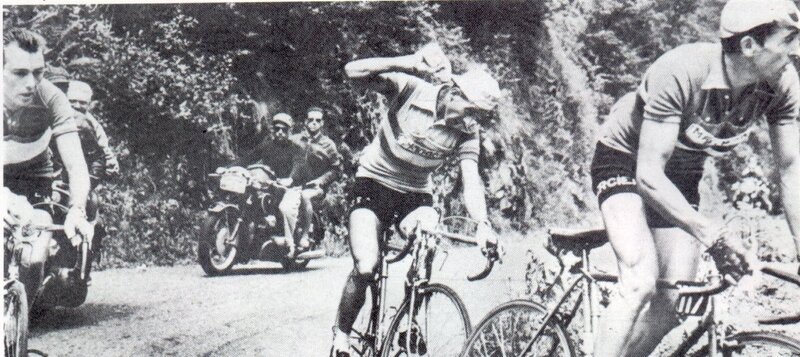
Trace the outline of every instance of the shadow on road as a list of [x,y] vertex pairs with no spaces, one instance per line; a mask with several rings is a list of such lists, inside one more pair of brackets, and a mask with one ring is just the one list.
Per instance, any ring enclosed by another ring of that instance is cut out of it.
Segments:
[[106,304],[88,303],[76,308],[56,308],[43,313],[42,316],[32,317],[30,324],[30,334],[32,338],[54,330],[64,330],[91,325],[95,325],[102,321],[125,318],[135,313],[140,307],[117,304]]
[[243,268],[235,268],[225,274],[217,276],[204,276],[207,278],[219,278],[227,276],[236,276],[259,275],[277,275],[300,274],[316,271],[322,269],[319,267],[313,267],[300,270],[287,270],[281,267],[245,267]]

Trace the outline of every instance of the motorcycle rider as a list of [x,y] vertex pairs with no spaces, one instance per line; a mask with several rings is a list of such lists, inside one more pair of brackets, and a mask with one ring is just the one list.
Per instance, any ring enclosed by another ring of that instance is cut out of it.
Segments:
[[[289,135],[294,123],[292,117],[286,113],[278,113],[273,116],[271,126],[271,137],[266,138],[252,150],[233,162],[231,166],[242,166],[250,164],[259,163],[269,166],[277,177],[277,183],[287,188],[291,187],[293,183],[293,178],[298,176],[297,171],[301,163],[302,156],[305,152],[301,144],[291,139]],[[284,218],[284,229],[286,240],[290,250],[289,255],[294,255],[294,244],[293,233],[295,229],[297,214],[291,214],[298,211],[300,202],[292,192],[294,190],[287,190],[279,204],[279,208]]]
[[92,100],[93,92],[91,88],[87,83],[81,81],[71,80],[69,84],[66,94],[72,106],[81,115],[76,115],[76,122],[79,131],[79,135],[89,169],[90,174],[95,177],[92,180],[92,189],[97,186],[96,178],[109,177],[113,177],[119,173],[119,165],[116,155],[110,146],[108,137],[99,121],[88,111],[88,107]]
[[[45,40],[39,35],[26,29],[14,28],[4,32],[4,90],[4,129],[3,148],[5,220],[7,228],[32,224],[46,225],[52,223],[52,219],[47,212],[32,209],[30,205],[50,196],[51,183],[56,176],[49,144],[54,139],[71,184],[69,188],[71,200],[69,209],[64,221],[64,231],[73,246],[82,242],[81,236],[92,239],[94,228],[87,220],[86,207],[89,190],[89,175],[81,147],[74,118],[75,114],[66,97],[59,89],[43,77],[45,67],[44,54]],[[42,231],[32,242],[30,277],[22,277],[27,284],[26,288],[31,289],[44,279],[42,266],[47,260],[51,234]]]
[[[310,235],[312,229],[311,224],[313,220],[313,201],[318,201],[324,196],[326,187],[334,181],[340,170],[341,158],[335,143],[321,131],[324,126],[324,111],[318,107],[312,107],[307,110],[307,115],[304,125],[304,131],[292,136],[292,140],[303,144],[305,151],[302,162],[293,178],[294,184],[302,186],[299,197],[301,201],[299,207],[303,217],[299,222],[301,226],[296,228],[300,235],[298,246],[302,249],[307,249],[311,246]],[[283,213],[298,216],[298,211]]]

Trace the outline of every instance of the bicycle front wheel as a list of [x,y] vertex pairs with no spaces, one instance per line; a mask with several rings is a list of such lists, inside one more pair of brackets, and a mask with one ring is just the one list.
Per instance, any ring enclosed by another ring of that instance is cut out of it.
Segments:
[[742,332],[729,337],[724,341],[726,342],[721,349],[723,356],[764,356],[777,357],[800,356],[800,341],[778,333],[772,332]]
[[438,284],[430,284],[416,294],[414,307],[408,298],[402,303],[387,332],[381,351],[381,356],[386,357],[416,356],[437,357],[445,357],[458,356],[462,346],[471,332],[471,324],[465,307],[463,303],[453,290],[446,286]]
[[12,357],[23,356],[27,356],[28,326],[28,304],[25,289],[22,283],[13,280],[4,282],[5,286],[4,293],[4,323],[3,321],[4,334],[5,356]]
[[461,356],[468,357],[542,356],[569,356],[573,355],[566,333],[560,325],[550,322],[536,339],[535,335],[542,325],[542,321],[546,315],[546,310],[539,304],[526,300],[516,300],[502,304],[489,313],[478,325],[465,346]]

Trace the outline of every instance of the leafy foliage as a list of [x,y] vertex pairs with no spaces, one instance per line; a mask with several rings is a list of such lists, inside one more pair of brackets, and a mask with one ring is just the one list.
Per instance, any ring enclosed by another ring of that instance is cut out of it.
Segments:
[[[331,188],[322,209],[332,235],[331,251],[341,251],[348,205],[344,198],[354,174],[360,150],[374,137],[375,125],[385,114],[384,98],[344,78],[343,64],[358,57],[407,55],[428,42],[437,41],[452,60],[456,73],[474,65],[485,66],[501,83],[505,95],[497,113],[497,125],[483,132],[481,165],[493,220],[500,227],[520,230],[597,218],[588,183],[588,170],[596,128],[613,99],[634,88],[647,65],[662,52],[683,42],[713,38],[721,0],[574,1],[551,0],[547,1],[400,2],[180,4],[142,4],[74,6],[4,6],[4,27],[24,26],[39,32],[48,39],[47,61],[67,68],[74,77],[90,83],[96,92],[93,111],[105,125],[120,156],[123,176],[98,192],[106,204],[106,222],[115,231],[104,265],[126,265],[146,262],[169,264],[192,258],[196,227],[211,197],[206,174],[248,150],[264,137],[270,117],[280,111],[300,119],[311,105],[326,109],[327,131],[345,155],[345,176]],[[449,163],[435,173],[437,205],[452,214],[462,212],[457,164]],[[742,162],[734,160],[734,166],[718,165],[725,174],[718,185],[729,186]]]

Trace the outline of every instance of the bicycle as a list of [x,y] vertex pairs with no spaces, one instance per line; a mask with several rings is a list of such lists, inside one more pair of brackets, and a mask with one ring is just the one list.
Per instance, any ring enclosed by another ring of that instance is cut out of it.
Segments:
[[4,356],[27,356],[32,353],[42,353],[36,350],[27,350],[30,307],[29,295],[23,282],[24,278],[20,276],[20,265],[24,264],[22,256],[30,253],[29,248],[31,244],[31,240],[36,238],[35,232],[64,230],[62,225],[31,225],[24,227],[17,227],[4,229],[4,318],[3,322],[4,330]]
[[[463,302],[451,288],[443,284],[430,282],[434,259],[443,238],[473,246],[478,245],[474,237],[438,229],[428,231],[418,227],[406,238],[396,224],[394,229],[387,229],[382,233],[381,248],[381,265],[375,290],[370,289],[371,306],[364,305],[351,333],[351,347],[358,356],[407,356],[414,355],[439,356],[456,356],[471,330],[471,323]],[[382,323],[388,318],[386,302],[387,295],[388,265],[403,260],[410,253],[412,258],[405,284],[405,296],[388,326]],[[480,273],[466,278],[470,281],[476,281],[488,276],[499,257],[497,246],[492,244],[484,253],[488,263]],[[404,240],[406,244],[400,249],[396,249],[389,243],[393,238]],[[460,217],[449,217],[442,220],[440,226],[447,221],[466,218]]]
[[[617,276],[589,271],[589,252],[609,241],[605,229],[581,230],[564,230],[550,229],[548,251],[558,258],[561,269],[555,282],[547,287],[546,294],[560,281],[566,281],[565,275],[578,276],[556,300],[556,304],[549,309],[536,302],[528,300],[517,300],[508,302],[493,309],[478,325],[462,351],[461,356],[576,356],[574,338],[566,333],[566,328],[578,314],[579,309],[583,307],[583,354],[591,357],[594,338],[593,327],[597,325],[597,302],[592,298],[597,282],[616,283]],[[675,309],[681,317],[700,316],[700,323],[682,342],[671,356],[781,356],[800,356],[800,341],[775,332],[763,331],[745,331],[726,336],[726,329],[719,322],[715,296],[730,287],[726,280],[716,276],[706,282],[658,280],[657,287],[664,289],[677,289],[680,295]],[[800,286],[800,276],[765,265],[760,269],[763,273]],[[759,324],[790,324],[800,322],[800,316],[759,319]],[[561,256],[570,252],[581,258],[567,269]],[[707,333],[708,341],[704,345],[700,340]]]

